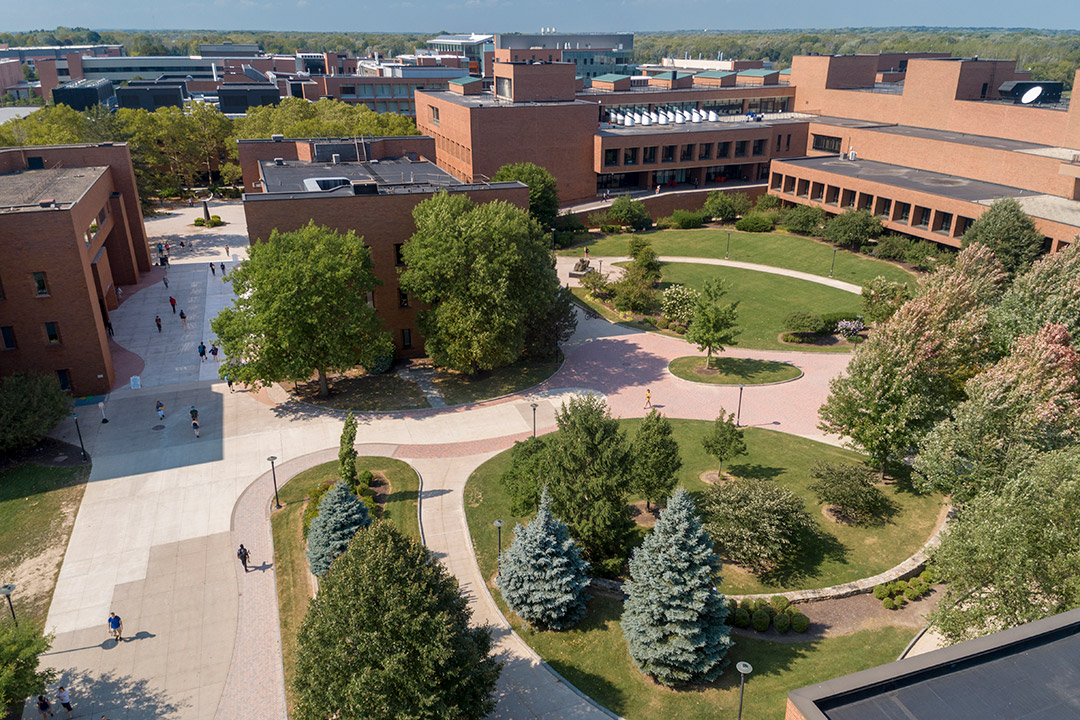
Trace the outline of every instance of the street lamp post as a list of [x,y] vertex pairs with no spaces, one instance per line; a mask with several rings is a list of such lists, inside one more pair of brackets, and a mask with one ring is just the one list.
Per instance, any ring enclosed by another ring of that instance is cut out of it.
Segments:
[[752,672],[753,668],[748,662],[739,662],[735,665],[737,670],[740,674],[740,695],[738,715],[738,720],[741,720],[741,715],[743,703],[743,696],[745,677]]
[[11,598],[11,594],[15,589],[15,584],[7,584],[0,587],[0,594],[7,598],[7,600],[12,618],[16,628],[18,625]]
[[78,421],[78,415],[75,413],[71,413],[71,417],[74,421],[80,445],[81,454],[83,462],[86,462],[88,458],[85,449]]
[[727,231],[727,244],[725,252],[725,259],[728,259],[729,255],[731,235],[731,231]]
[[741,427],[741,406],[743,397],[744,385],[740,384],[739,387],[739,395],[737,412],[736,427]]
[[538,407],[538,403],[534,402],[530,404],[532,409],[533,430],[532,435],[534,439],[536,436],[536,412]]
[[109,421],[106,416],[105,409],[105,404],[103,401],[99,401],[97,405],[98,405],[100,411],[102,416],[102,420],[101,423],[104,424],[108,423]]
[[598,259],[599,268],[598,271],[602,276],[602,259]]
[[498,556],[501,557],[501,529],[504,524],[504,520],[498,519],[493,522],[493,525],[497,528],[498,544]]
[[835,261],[836,256],[838,248],[834,246],[834,249],[832,257],[832,261],[830,269],[829,277],[832,278],[834,273]]
[[273,480],[275,495],[275,508],[279,509],[282,507],[278,497],[278,488],[276,480],[276,473],[275,462],[277,458],[276,456],[270,456],[266,459],[271,463]]

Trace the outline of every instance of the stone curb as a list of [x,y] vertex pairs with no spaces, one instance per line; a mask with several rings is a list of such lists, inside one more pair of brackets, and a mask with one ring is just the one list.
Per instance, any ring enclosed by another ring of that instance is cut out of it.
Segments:
[[[676,360],[682,358],[674,358],[665,368],[665,372],[671,376],[682,382],[713,387],[766,387],[780,385],[798,381],[806,375],[801,369],[794,365],[791,366],[799,370],[799,376],[785,380],[767,383],[738,384],[708,383],[695,381],[686,379],[674,374],[670,369],[670,364]],[[696,356],[687,356],[690,357],[698,357]],[[792,363],[784,363],[789,365]]]

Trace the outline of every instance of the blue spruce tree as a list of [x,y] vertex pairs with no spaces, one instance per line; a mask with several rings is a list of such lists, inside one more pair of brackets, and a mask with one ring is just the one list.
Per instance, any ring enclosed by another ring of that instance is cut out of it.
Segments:
[[370,524],[371,520],[366,506],[350,490],[345,482],[339,481],[324,494],[319,504],[319,511],[311,523],[308,534],[308,547],[306,553],[312,573],[318,577],[324,577],[329,570],[333,559],[344,553],[356,532]]
[[590,581],[588,574],[589,566],[582,556],[581,550],[569,535],[567,526],[550,512],[550,497],[544,490],[536,516],[525,526],[516,526],[514,541],[501,558],[496,583],[509,607],[532,626],[542,629],[559,630],[567,629],[579,621],[585,612],[586,590]]
[[635,551],[630,563],[631,580],[623,586],[627,597],[621,623],[631,657],[639,670],[668,687],[710,682],[718,678],[727,662],[725,656],[732,643],[725,621],[727,613],[724,597],[715,589],[714,578],[721,564],[713,549],[713,543],[696,512],[694,502],[686,491],[680,487],[670,498],[653,530]]

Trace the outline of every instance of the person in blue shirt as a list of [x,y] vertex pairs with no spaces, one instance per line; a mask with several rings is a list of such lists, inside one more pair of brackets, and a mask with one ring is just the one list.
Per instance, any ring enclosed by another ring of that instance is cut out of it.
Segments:
[[118,642],[122,640],[123,624],[121,618],[111,611],[107,623],[110,633]]

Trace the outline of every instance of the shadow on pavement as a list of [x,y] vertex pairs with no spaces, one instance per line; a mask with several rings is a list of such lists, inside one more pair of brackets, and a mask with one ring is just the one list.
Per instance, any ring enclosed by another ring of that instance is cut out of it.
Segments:
[[667,360],[659,355],[643,350],[631,343],[626,343],[614,338],[598,338],[574,348],[568,352],[568,363],[546,383],[551,387],[588,387],[607,394],[613,394],[625,388],[641,386],[660,381],[666,377]]
[[[95,645],[86,646],[42,653],[41,657],[53,656],[97,648],[104,650],[108,650],[116,648],[119,644],[116,639],[110,637]],[[135,635],[124,637],[121,642],[125,643],[157,637],[156,635],[147,631],[139,631]]]
[[[177,717],[185,706],[168,700],[163,688],[151,686],[147,681],[109,671],[101,674],[91,674],[84,671],[67,671],[62,673],[56,686],[65,686],[71,694],[73,710],[76,717],[99,718],[103,715],[111,720],[166,720]],[[59,718],[66,714],[57,705],[54,710]],[[36,708],[27,703],[27,707],[37,716]],[[50,697],[55,697],[55,686],[50,691]],[[25,718],[33,717],[24,713]]]

